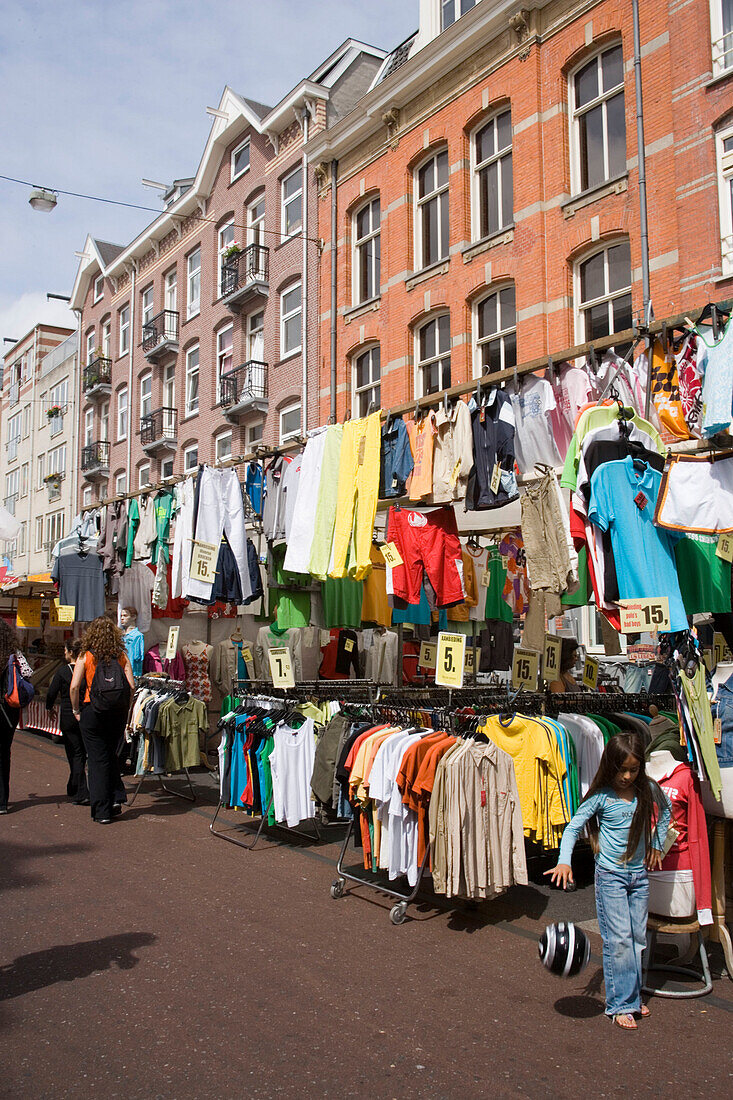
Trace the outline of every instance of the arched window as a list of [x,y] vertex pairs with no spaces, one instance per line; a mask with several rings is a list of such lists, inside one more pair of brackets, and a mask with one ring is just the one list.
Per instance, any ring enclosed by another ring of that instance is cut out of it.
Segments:
[[380,408],[381,394],[380,380],[381,376],[380,345],[374,345],[354,356],[352,362],[352,414],[356,419],[368,415],[370,404],[375,411]]
[[626,169],[626,145],[623,54],[621,43],[616,43],[599,52],[576,69],[570,78],[571,142],[571,176],[573,193],[579,193],[595,187],[623,173]]
[[632,314],[630,245],[628,239],[612,243],[579,261],[575,265],[577,334],[580,341],[589,341],[631,328]]
[[447,312],[434,317],[422,324],[416,331],[416,396],[423,396],[451,387],[451,368],[450,317]]
[[353,278],[353,304],[356,305],[380,295],[380,200],[378,196],[371,199],[357,210],[353,216],[353,258],[352,262]]
[[516,312],[515,288],[513,283],[496,289],[476,303],[474,319],[475,348],[474,359],[474,376],[477,377],[485,373],[491,374],[506,369],[511,369],[517,364]]
[[449,248],[449,167],[447,150],[441,150],[424,162],[415,170],[416,213],[415,266],[416,270],[422,269],[447,257]]
[[480,126],[473,135],[472,142],[473,180],[473,238],[478,240],[496,233],[513,222],[513,184],[511,111],[507,108]]

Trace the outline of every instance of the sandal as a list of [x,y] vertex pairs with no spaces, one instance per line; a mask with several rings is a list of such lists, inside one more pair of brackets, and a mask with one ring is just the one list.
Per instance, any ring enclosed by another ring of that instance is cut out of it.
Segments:
[[612,1017],[613,1023],[617,1026],[625,1030],[636,1030],[638,1026],[632,1015],[624,1013]]
[[642,1004],[640,1009],[639,1014],[641,1018],[648,1018],[651,1014],[650,1009],[646,1005]]

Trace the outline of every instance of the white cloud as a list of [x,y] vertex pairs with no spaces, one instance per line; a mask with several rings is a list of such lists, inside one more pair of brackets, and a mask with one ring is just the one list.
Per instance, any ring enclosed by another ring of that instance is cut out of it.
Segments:
[[[13,300],[6,297],[0,298],[0,338],[9,337],[20,340],[38,323],[60,326],[72,329],[76,328],[76,317],[64,302],[47,300],[44,293],[28,292]],[[3,344],[0,355],[11,348],[9,344]]]

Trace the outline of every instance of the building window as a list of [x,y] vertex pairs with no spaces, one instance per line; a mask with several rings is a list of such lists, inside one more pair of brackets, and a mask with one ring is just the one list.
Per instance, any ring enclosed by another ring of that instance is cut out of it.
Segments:
[[465,14],[476,5],[477,0],[441,0],[442,27],[443,31],[453,24],[460,16]]
[[168,410],[164,415],[165,419],[165,423],[164,427],[168,426],[173,433],[174,431],[174,415],[170,410],[176,410],[176,388],[175,384],[176,372],[176,367],[175,363],[171,363],[164,370],[162,390],[162,404],[164,409]]
[[416,395],[422,396],[451,387],[450,346],[450,317],[446,313],[429,320],[419,328],[416,335],[417,351]]
[[198,462],[198,445],[194,444],[185,449],[183,455],[183,462],[184,472],[190,472],[196,469]]
[[140,418],[149,416],[152,411],[152,375],[150,372],[140,377]]
[[416,265],[418,269],[426,267],[448,256],[449,238],[449,196],[448,191],[449,173],[448,154],[446,150],[434,155],[417,170],[416,175],[417,200],[416,205]]
[[249,316],[247,327],[247,359],[251,361],[264,362],[264,311],[260,311]]
[[30,434],[31,408],[30,404],[26,404],[23,409],[23,425],[22,430],[23,434],[23,438],[28,438]]
[[354,250],[353,261],[353,299],[355,305],[377,296],[380,291],[380,200],[377,196],[355,213],[353,221]]
[[232,182],[244,174],[250,168],[250,142],[248,138],[233,150],[231,154],[231,180]]
[[263,196],[248,206],[247,215],[247,243],[250,245],[264,245],[265,198]]
[[199,313],[200,309],[201,279],[201,251],[199,247],[190,254],[187,259],[187,317],[190,318]]
[[233,223],[229,223],[218,231],[218,254],[217,285],[219,289],[219,294],[223,293],[223,266],[226,261],[225,254],[227,250],[235,241],[235,232]]
[[63,511],[60,511],[46,515],[46,537],[45,542],[49,547],[53,547],[64,535],[65,523],[65,515]]
[[30,468],[30,463],[25,463],[21,465],[20,476],[20,496],[23,497],[27,496],[29,490]]
[[576,291],[578,334],[581,341],[588,341],[632,328],[630,246],[627,240],[604,248],[576,265]]
[[199,406],[199,346],[195,345],[186,352],[185,404],[185,415],[188,416],[198,412]]
[[570,81],[572,121],[572,158],[571,162],[573,193],[583,192],[619,175],[626,170],[626,148],[623,59],[622,47],[619,43],[605,50],[586,62],[575,72]]
[[358,417],[365,417],[368,413],[371,405],[373,405],[373,411],[380,408],[380,347],[376,346],[368,349],[354,358],[352,380],[352,400],[353,416]]
[[16,460],[18,453],[18,448],[21,438],[21,412],[8,419],[7,446],[7,457],[9,461]]
[[123,472],[115,476],[115,492],[117,496],[127,492],[127,472]]
[[141,488],[145,487],[151,484],[150,473],[151,468],[149,463],[148,463],[138,467],[138,487]]
[[232,453],[232,445],[233,439],[232,432],[230,431],[217,436],[215,443],[215,457],[217,464],[231,458]]
[[39,396],[39,428],[42,428],[48,423],[46,413],[48,407],[47,396],[47,391],[42,391]]
[[101,353],[104,358],[110,358],[111,350],[111,321],[107,319],[101,324]]
[[174,473],[174,458],[167,458],[161,462],[160,469],[160,475],[162,479],[166,479],[172,477]]
[[217,389],[217,394],[216,399],[218,404],[221,398],[221,379],[224,374],[232,370],[233,360],[233,326],[229,325],[217,333],[217,375],[216,379]]
[[477,303],[474,322],[475,344],[474,377],[478,377],[486,372],[490,374],[516,366],[517,360],[515,288],[513,284],[494,292]]
[[51,418],[47,417],[50,428],[50,434],[52,438],[63,431],[63,416],[67,405],[68,397],[68,378],[50,388],[48,396],[48,408],[56,407],[62,410],[60,414]]
[[96,357],[95,354],[95,331],[93,327],[86,335],[86,363],[89,364],[93,362]]
[[5,480],[5,508],[13,515],[15,515],[16,509],[16,504],[19,494],[19,477],[20,471],[16,469],[6,475]]
[[110,405],[108,401],[100,405],[100,428],[99,437],[100,441],[107,442],[109,439],[109,419]]
[[141,295],[141,322],[143,333],[145,327],[152,319],[154,315],[154,289],[152,284],[144,289]]
[[66,445],[61,446],[48,451],[48,474],[59,474],[64,475],[66,471]]
[[164,309],[167,311],[177,312],[177,273],[175,267],[165,275],[164,284]]
[[44,520],[43,516],[38,516],[35,521],[35,551],[40,553],[43,549],[43,540]]
[[713,77],[717,77],[733,67],[733,0],[710,0],[710,16],[712,47],[712,67]]
[[282,293],[280,301],[281,307],[280,355],[282,359],[301,350],[302,303],[301,286],[299,281]]
[[90,508],[92,504],[92,486],[85,486],[82,493],[82,507],[85,511]]
[[280,443],[283,443],[301,434],[301,404],[298,402],[282,409],[279,416],[280,424]]
[[126,386],[118,390],[117,399],[117,440],[120,441],[127,439],[128,429],[128,390]]
[[283,238],[287,238],[301,231],[302,227],[302,169],[299,167],[282,180],[282,201],[281,222]]
[[474,221],[473,230],[474,240],[490,236],[513,222],[513,185],[511,111],[507,109],[485,123],[474,135],[472,146],[474,164],[473,177],[473,207]]
[[264,422],[260,422],[250,426],[247,431],[247,443],[249,447],[262,440],[264,431]]
[[103,298],[104,290],[104,277],[100,275],[95,279],[94,286],[94,304]]
[[729,275],[733,270],[733,127],[716,134],[718,185],[720,217],[722,274]]
[[130,325],[130,313],[129,306],[125,306],[119,313],[119,356],[127,353],[129,349]]
[[17,548],[16,552],[19,557],[24,554],[26,550],[26,540],[27,522],[22,520],[17,539]]

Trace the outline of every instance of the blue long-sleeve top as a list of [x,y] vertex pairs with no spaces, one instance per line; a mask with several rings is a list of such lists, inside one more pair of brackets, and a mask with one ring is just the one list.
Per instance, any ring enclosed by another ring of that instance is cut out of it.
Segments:
[[[634,856],[629,861],[624,860],[631,823],[637,806],[637,798],[627,801],[618,796],[612,788],[604,788],[583,802],[564,830],[558,863],[570,865],[573,850],[579,835],[590,818],[597,814],[599,825],[599,850],[595,857],[597,864],[605,870],[614,871],[622,870],[637,871],[643,869],[646,852],[643,832]],[[662,850],[671,818],[671,805],[661,790],[658,796],[662,804],[656,824],[652,831],[652,844],[655,849]]]

